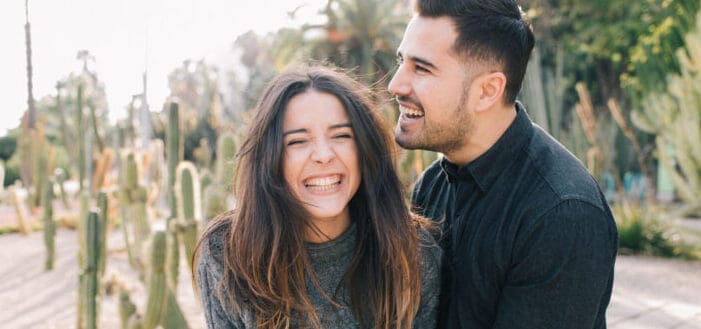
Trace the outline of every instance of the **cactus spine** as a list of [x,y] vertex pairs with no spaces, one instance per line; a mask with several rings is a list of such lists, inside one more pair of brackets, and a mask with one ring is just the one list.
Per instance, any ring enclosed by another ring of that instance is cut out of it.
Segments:
[[198,237],[198,227],[197,223],[200,218],[201,209],[200,202],[201,199],[200,194],[199,179],[196,167],[191,162],[185,161],[179,164],[177,168],[176,187],[176,198],[178,206],[178,219],[181,227],[180,231],[182,240],[185,250],[188,265],[192,270],[192,257]]
[[45,267],[46,270],[52,270],[54,266],[55,250],[55,246],[56,224],[53,217],[53,209],[52,205],[53,197],[53,181],[50,180],[45,187],[42,200],[42,214],[44,229],[44,241],[47,252]]
[[146,309],[143,321],[143,327],[146,329],[153,329],[160,323],[164,317],[166,309],[167,288],[165,268],[166,262],[166,232],[162,231],[154,232],[151,248],[151,254],[150,269],[148,281],[148,293]]
[[83,280],[85,286],[83,298],[83,303],[85,310],[85,329],[96,329],[98,321],[98,307],[99,289],[98,291],[99,277],[100,248],[101,225],[99,212],[93,209],[86,218],[85,229],[86,253],[85,266],[82,272]]

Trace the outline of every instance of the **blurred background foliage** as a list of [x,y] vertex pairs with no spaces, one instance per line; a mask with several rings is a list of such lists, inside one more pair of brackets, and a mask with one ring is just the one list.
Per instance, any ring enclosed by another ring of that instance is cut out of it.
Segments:
[[[701,216],[701,123],[701,84],[699,80],[701,57],[700,0],[648,0],[634,1],[612,0],[521,0],[521,6],[532,23],[537,42],[519,99],[525,104],[531,118],[569,148],[591,170],[612,203],[628,203],[644,208],[661,200],[682,205],[682,210],[674,215]],[[295,63],[322,62],[331,63],[350,70],[376,91],[376,98],[390,129],[399,113],[386,88],[395,67],[395,53],[411,13],[407,0],[329,0],[321,10],[322,22],[260,35],[250,31],[233,39],[226,63],[208,62],[202,59],[186,59],[167,76],[171,95],[162,105],[146,104],[147,85],[142,92],[124,101],[129,116],[113,125],[108,119],[109,107],[105,100],[105,87],[92,67],[96,59],[87,51],[80,51],[76,59],[80,67],[56,83],[56,94],[38,96],[36,104],[37,124],[47,143],[56,149],[55,167],[63,168],[72,179],[78,176],[77,139],[79,130],[87,133],[83,137],[88,146],[87,167],[92,169],[104,148],[145,148],[151,138],[165,140],[166,104],[176,98],[181,107],[182,150],[186,159],[211,172],[217,157],[216,143],[219,136],[229,132],[241,141],[249,117],[264,86],[276,73]],[[0,156],[5,164],[5,186],[20,178],[26,186],[32,186],[31,176],[21,174],[33,161],[21,160],[20,154],[37,154],[21,141],[28,134],[23,126],[0,138]],[[408,189],[416,178],[438,155],[431,152],[398,150],[397,159],[400,174]]]

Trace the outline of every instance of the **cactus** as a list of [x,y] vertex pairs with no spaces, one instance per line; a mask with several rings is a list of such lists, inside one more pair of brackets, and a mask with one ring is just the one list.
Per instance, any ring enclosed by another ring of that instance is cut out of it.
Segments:
[[42,214],[44,230],[44,242],[46,247],[47,253],[45,265],[45,270],[52,270],[54,266],[55,250],[55,246],[56,224],[53,217],[53,209],[52,205],[53,197],[53,181],[49,180],[44,190],[42,201]]
[[83,125],[83,87],[81,83],[78,87],[77,96],[76,122],[77,126],[78,136],[77,140],[78,146],[78,157],[79,179],[79,190],[83,192],[86,175],[86,162],[85,139],[85,133]]
[[166,140],[167,146],[166,152],[167,164],[167,184],[166,188],[168,205],[170,210],[170,218],[175,218],[177,215],[177,209],[174,191],[175,176],[177,164],[182,160],[180,144],[179,111],[177,102],[171,102],[170,108],[168,114],[168,127]]
[[237,145],[234,134],[226,133],[219,137],[217,145],[217,151],[216,178],[219,184],[222,184],[227,192],[231,192],[231,190],[235,174],[235,158],[237,150]]
[[219,184],[215,183],[211,183],[206,187],[204,194],[204,211],[203,216],[207,222],[213,218],[227,210],[227,192],[223,186]]
[[85,258],[84,266],[81,275],[84,288],[83,302],[85,313],[85,329],[96,329],[98,322],[99,279],[100,247],[101,226],[102,224],[100,219],[99,210],[91,210],[85,221],[85,234],[84,238],[86,243]]
[[121,327],[123,329],[127,329],[129,324],[130,318],[134,315],[136,315],[136,306],[131,300],[129,293],[126,289],[120,289],[119,296],[119,303],[118,307],[119,311]]
[[235,157],[237,150],[235,135],[226,133],[220,136],[217,142],[216,176],[215,181],[207,185],[204,194],[204,217],[206,221],[227,210],[229,205],[227,200],[232,194],[232,189],[235,172]]
[[172,290],[168,289],[167,298],[166,313],[163,322],[163,327],[170,329],[185,329],[189,328],[189,327],[182,311],[178,304],[174,294]]
[[147,302],[143,319],[143,327],[146,329],[152,329],[162,322],[165,315],[167,300],[167,293],[168,289],[166,281],[165,264],[166,266],[166,232],[162,231],[158,231],[154,233],[151,248],[150,268],[148,282],[148,291]]
[[106,180],[107,174],[114,162],[115,155],[113,150],[109,148],[104,148],[95,166],[95,170],[93,176],[91,189],[92,193],[97,193],[98,190],[104,186]]
[[186,258],[188,262],[188,266],[192,269],[192,257],[198,237],[198,222],[200,218],[201,211],[199,179],[196,167],[190,162],[185,161],[180,163],[177,168],[177,173],[175,185],[176,197],[178,208],[178,219],[182,241],[185,248]]
[[167,223],[169,237],[168,256],[167,264],[168,268],[167,272],[169,285],[175,290],[178,281],[179,259],[178,237],[177,232],[174,228],[177,215],[177,203],[175,197],[175,177],[177,164],[182,160],[182,154],[180,144],[180,137],[179,133],[180,129],[179,110],[177,102],[171,102],[168,114],[167,147],[167,185],[166,189],[167,193],[167,199],[170,212]]
[[59,188],[60,195],[62,204],[66,209],[70,207],[67,194],[65,190],[64,183],[67,177],[65,170],[59,167],[54,170],[54,177]]
[[143,247],[143,242],[146,241],[150,234],[150,226],[146,203],[148,197],[146,188],[139,183],[139,172],[134,153],[129,152],[126,156],[126,160],[123,163],[121,185],[119,191],[119,196],[123,229],[128,256],[130,260],[130,264],[138,270],[143,276],[143,262],[141,258]]
[[49,157],[47,153],[46,138],[45,134],[46,126],[45,120],[41,120],[33,131],[33,139],[35,142],[31,143],[30,149],[33,154],[32,158],[35,163],[32,166],[32,178],[33,192],[30,196],[30,203],[32,207],[41,205],[41,199],[43,196],[44,187],[47,183],[49,174],[48,171],[49,161]]
[[99,254],[98,273],[100,278],[104,275],[106,266],[107,248],[108,221],[108,200],[106,192],[99,192],[97,196],[97,206],[99,210],[100,225],[99,246]]
[[84,329],[86,322],[85,316],[86,306],[85,301],[86,291],[85,274],[84,270],[86,267],[87,245],[88,241],[86,239],[86,228],[87,218],[89,214],[89,196],[86,190],[80,193],[80,207],[79,218],[77,226],[78,236],[79,241],[78,260],[79,267],[82,271],[79,276],[78,285],[77,319],[77,329]]

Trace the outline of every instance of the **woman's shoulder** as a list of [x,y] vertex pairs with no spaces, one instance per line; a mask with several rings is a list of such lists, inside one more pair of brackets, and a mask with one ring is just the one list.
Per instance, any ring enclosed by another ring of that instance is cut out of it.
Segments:
[[200,262],[210,266],[220,267],[223,262],[225,245],[228,240],[231,225],[229,221],[218,219],[214,219],[209,225],[203,234],[199,252]]

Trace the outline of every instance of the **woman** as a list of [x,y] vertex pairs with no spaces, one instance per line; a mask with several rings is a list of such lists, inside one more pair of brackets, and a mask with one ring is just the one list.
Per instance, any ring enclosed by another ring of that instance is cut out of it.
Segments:
[[401,185],[393,169],[392,141],[381,126],[377,111],[371,104],[367,89],[344,74],[325,67],[303,67],[283,73],[270,82],[256,107],[257,111],[240,153],[236,182],[237,208],[217,218],[203,236],[198,247],[197,280],[209,328],[432,328],[436,322],[440,267],[440,251],[421,227],[420,219],[412,217],[403,201]]

